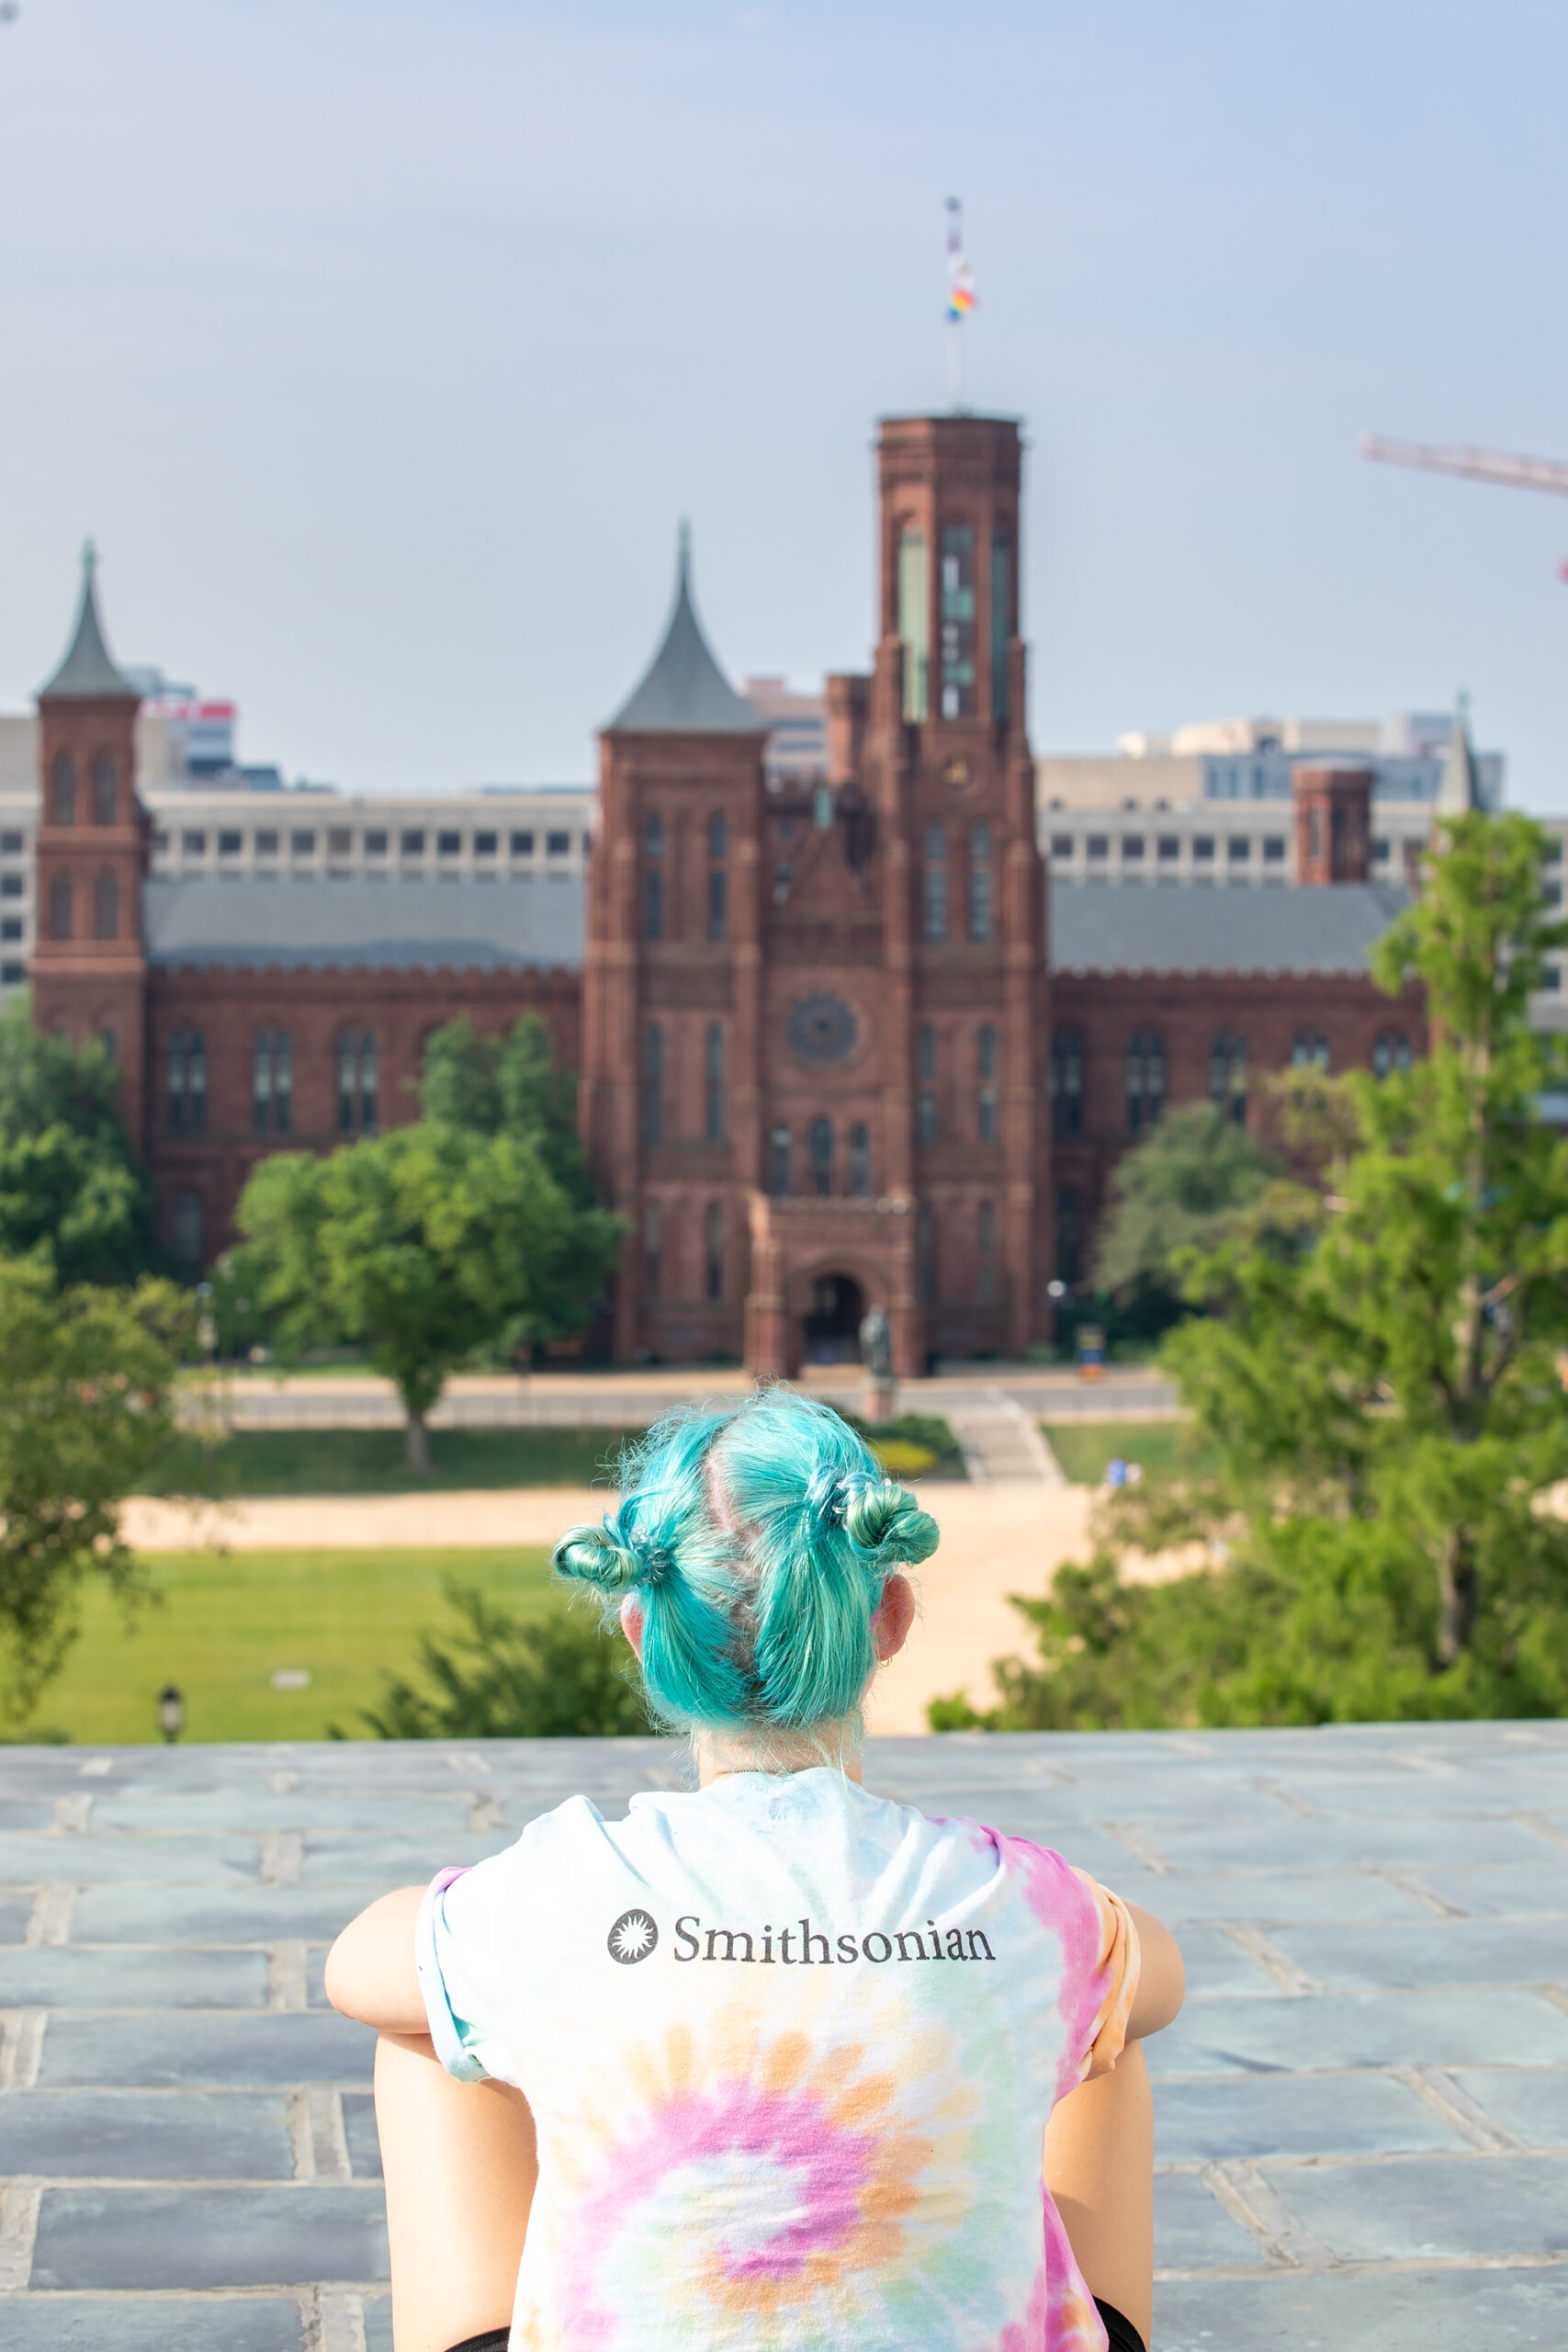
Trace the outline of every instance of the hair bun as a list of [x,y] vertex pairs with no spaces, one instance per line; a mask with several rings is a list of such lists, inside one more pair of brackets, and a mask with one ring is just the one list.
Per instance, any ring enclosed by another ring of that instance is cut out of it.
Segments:
[[562,1576],[592,1583],[608,1594],[627,1590],[642,1579],[645,1573],[635,1553],[606,1521],[599,1524],[584,1523],[567,1530],[552,1551],[552,1567]]
[[941,1538],[937,1522],[907,1490],[886,1478],[879,1483],[866,1485],[848,1501],[842,1520],[846,1532],[858,1548],[877,1554],[881,1559],[898,1565],[920,1563],[935,1552]]

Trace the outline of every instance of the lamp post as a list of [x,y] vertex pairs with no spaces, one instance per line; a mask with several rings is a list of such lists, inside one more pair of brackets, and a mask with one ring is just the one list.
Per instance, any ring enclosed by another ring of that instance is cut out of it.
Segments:
[[160,1691],[157,1702],[157,1721],[165,1744],[175,1744],[185,1725],[186,1709],[182,1692],[171,1682]]

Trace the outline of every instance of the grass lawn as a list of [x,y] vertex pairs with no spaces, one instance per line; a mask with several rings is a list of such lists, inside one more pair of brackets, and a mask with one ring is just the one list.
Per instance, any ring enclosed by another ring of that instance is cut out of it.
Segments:
[[1190,1424],[1178,1421],[1152,1422],[1042,1422],[1042,1430],[1070,1482],[1095,1485],[1102,1482],[1107,1463],[1117,1454],[1149,1470],[1164,1470],[1174,1466],[1204,1467],[1213,1461],[1212,1452],[1201,1444]]
[[[84,1594],[83,1632],[60,1676],[45,1689],[30,1734],[54,1727],[78,1744],[141,1742],[155,1739],[154,1707],[158,1690],[172,1680],[186,1697],[188,1740],[321,1740],[333,1722],[353,1737],[365,1734],[355,1711],[381,1696],[381,1669],[414,1671],[418,1634],[451,1623],[441,1590],[444,1575],[477,1587],[492,1601],[525,1615],[566,1606],[568,1595],[549,1576],[546,1549],[512,1550],[287,1551],[152,1555],[145,1563],[161,1601],[139,1608],[129,1626],[107,1591],[95,1587]],[[304,1690],[274,1690],[274,1671],[302,1668],[312,1678]]]
[[238,1430],[209,1448],[189,1434],[177,1439],[147,1485],[152,1493],[205,1493],[261,1498],[293,1495],[339,1495],[604,1484],[624,1433],[610,1429],[526,1428],[523,1429],[438,1429],[430,1432],[434,1476],[423,1479],[406,1469],[401,1430]]

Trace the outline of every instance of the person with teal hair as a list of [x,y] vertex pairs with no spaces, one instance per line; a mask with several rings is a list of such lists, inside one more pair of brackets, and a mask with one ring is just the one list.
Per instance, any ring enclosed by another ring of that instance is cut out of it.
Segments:
[[778,1386],[725,1406],[673,1415],[626,1453],[616,1509],[562,1535],[553,1566],[620,1617],[655,1724],[690,1739],[697,1787],[639,1792],[618,1822],[579,1796],[532,1822],[511,1849],[373,1904],[333,1947],[326,1988],[338,2008],[378,2029],[377,2109],[387,2190],[397,2352],[1146,2352],[1152,2290],[1152,2107],[1139,2041],[1181,2004],[1182,1963],[1168,1932],[1048,1849],[967,1820],[936,1821],[862,1784],[863,1708],[869,1684],[908,1638],[918,1607],[908,1574],[937,1549],[938,1525],[831,1408]]

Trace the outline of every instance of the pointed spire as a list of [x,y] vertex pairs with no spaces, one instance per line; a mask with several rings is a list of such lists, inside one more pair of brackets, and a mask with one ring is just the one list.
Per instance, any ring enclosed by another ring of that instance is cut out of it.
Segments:
[[1441,770],[1434,813],[1440,818],[1452,818],[1482,809],[1485,806],[1470,738],[1468,694],[1461,692],[1458,697],[1453,726]]
[[690,526],[683,519],[679,528],[675,598],[664,638],[647,672],[626,702],[606,726],[605,732],[714,732],[763,734],[768,725],[728,684],[705,640],[695,613],[691,586]]
[[54,674],[39,691],[39,698],[94,698],[112,696],[136,697],[136,690],[118,671],[107,650],[97,609],[96,592],[96,550],[92,538],[86,539],[83,551],[84,581],[74,632],[68,652]]

